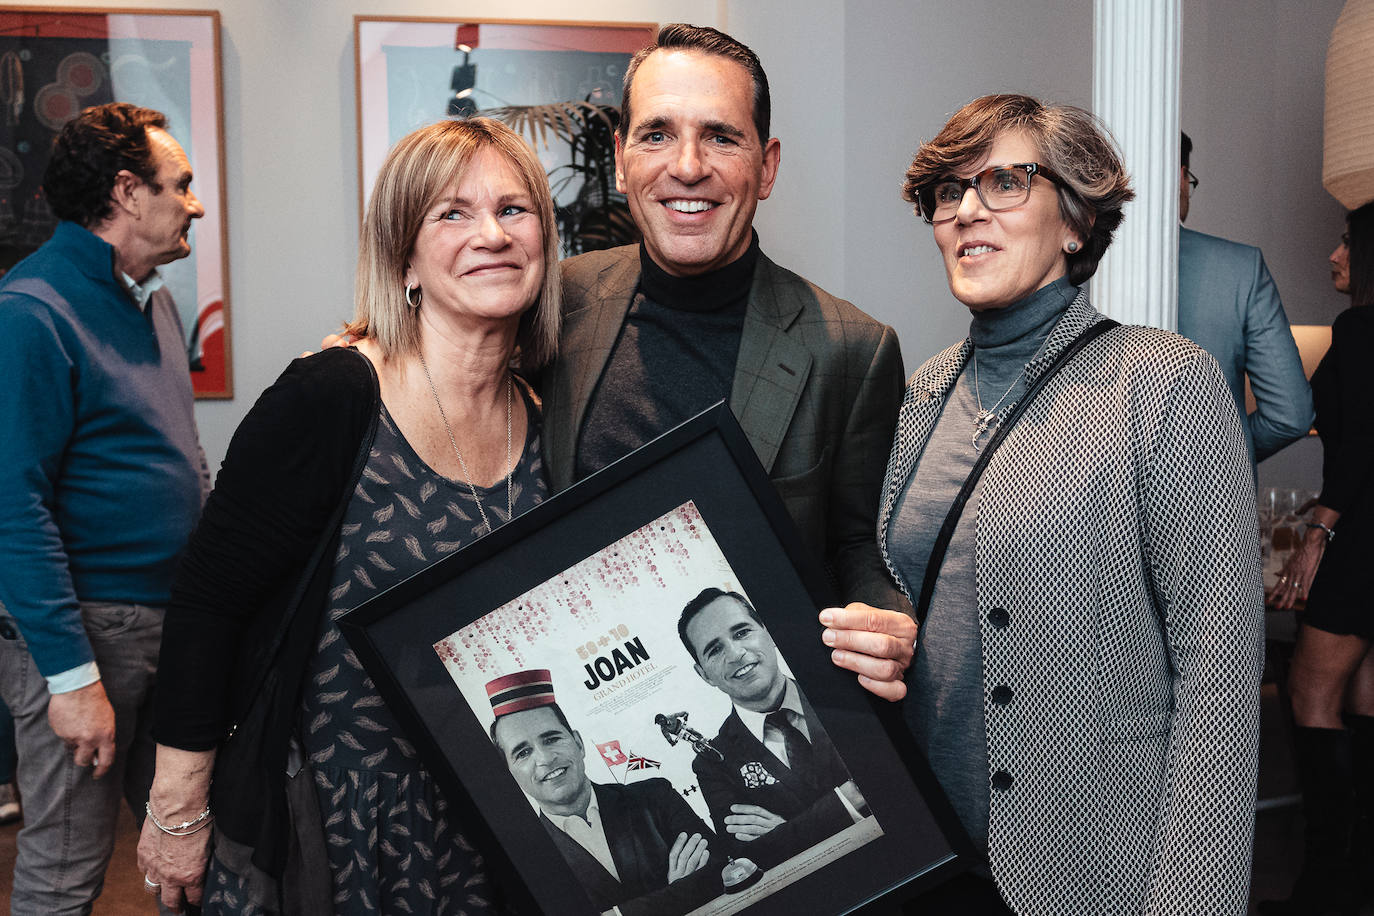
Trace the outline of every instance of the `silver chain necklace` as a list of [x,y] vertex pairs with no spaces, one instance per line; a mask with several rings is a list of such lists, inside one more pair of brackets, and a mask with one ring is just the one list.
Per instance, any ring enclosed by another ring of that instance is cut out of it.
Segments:
[[[457,457],[463,472],[466,482],[488,534],[494,530],[485,512],[480,498],[472,481],[473,477],[457,445],[454,435],[439,398],[436,388],[424,357],[421,353],[419,358],[432,395],[450,442],[453,451]],[[511,518],[513,509],[512,480],[514,466],[511,456],[513,381],[508,370],[507,376],[506,459],[507,471],[506,475],[507,519]]]
[[977,348],[973,348],[972,356],[975,394],[977,409],[975,426],[971,441],[974,451],[980,451],[979,441],[982,436],[988,433],[998,420],[997,412],[1002,404],[1025,378],[1029,363],[1037,359],[1051,336],[1047,334],[1036,352],[1014,379],[1009,387],[990,409],[984,410],[982,405],[978,371]]

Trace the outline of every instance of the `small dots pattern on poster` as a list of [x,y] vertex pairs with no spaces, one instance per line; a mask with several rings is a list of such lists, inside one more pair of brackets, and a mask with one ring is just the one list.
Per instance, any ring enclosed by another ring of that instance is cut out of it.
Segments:
[[531,667],[548,652],[546,641],[552,631],[565,628],[554,621],[571,622],[575,628],[586,632],[613,630],[625,623],[600,609],[595,597],[649,589],[664,589],[670,580],[689,576],[703,562],[724,562],[694,502],[687,502],[433,645],[435,650],[454,678],[475,673],[494,676],[502,672]]

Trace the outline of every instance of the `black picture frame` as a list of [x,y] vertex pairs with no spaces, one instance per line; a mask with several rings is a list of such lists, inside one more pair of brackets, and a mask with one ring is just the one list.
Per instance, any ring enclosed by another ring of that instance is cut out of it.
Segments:
[[[690,673],[694,659],[676,635],[683,581],[697,578],[691,557],[675,574],[676,599],[664,605],[640,601],[643,586],[633,569],[604,575],[629,577],[641,591],[623,594],[641,614],[618,627],[645,651],[630,654],[630,663],[654,657],[648,682],[692,683],[700,693],[630,682],[639,674],[616,665],[616,676],[600,684],[591,663],[581,685],[566,675],[614,622],[595,619],[598,600],[614,605],[617,585],[576,593],[577,610],[587,615],[587,642],[563,643],[569,613],[545,606],[537,596],[570,594],[586,570],[607,566],[634,537],[691,537],[694,551],[709,558],[717,548],[725,560],[725,584],[748,596],[793,678],[868,804],[852,811],[858,824],[764,873],[756,889],[724,896],[690,912],[767,914],[885,912],[966,869],[971,845],[900,718],[900,707],[869,696],[849,673],[835,667],[820,637],[817,609],[836,603],[824,568],[810,556],[735,418],[723,402],[340,618],[340,628],[442,788],[457,821],[485,856],[503,897],[524,913],[599,913],[527,795],[521,791],[491,737],[492,710],[473,684],[521,668],[556,668],[554,689],[560,704],[601,716],[610,700],[588,700],[581,690],[626,691],[613,701],[634,711],[626,722],[640,723],[649,710],[729,700]],[[597,752],[595,735],[585,737],[587,756],[616,774],[612,761],[623,750],[665,774],[692,749],[640,737],[640,746]],[[705,807],[679,779],[672,786],[699,808]],[[522,636],[491,621],[512,621],[518,608]],[[689,722],[712,741],[710,718]],[[709,545],[701,546],[694,519],[704,524]],[[559,638],[541,644],[550,621]],[[655,634],[647,642],[634,635],[642,627]]]

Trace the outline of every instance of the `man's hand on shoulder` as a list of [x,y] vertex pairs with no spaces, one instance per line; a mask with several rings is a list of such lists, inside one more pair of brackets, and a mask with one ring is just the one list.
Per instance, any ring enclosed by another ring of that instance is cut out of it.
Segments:
[[668,882],[671,884],[696,872],[706,864],[709,858],[707,842],[699,833],[693,833],[690,837],[684,832],[680,832],[669,853],[668,864]]
[[820,613],[820,621],[825,627],[821,638],[832,650],[832,662],[837,666],[855,672],[861,686],[880,697],[893,701],[903,698],[906,692],[905,673],[912,661],[918,624],[909,616],[901,612],[881,609],[853,601],[844,608],[825,608]]
[[114,760],[116,731],[114,713],[100,680],[69,692],[53,694],[49,697],[48,714],[50,724],[55,734],[73,751],[74,761],[78,767],[94,766],[93,778],[99,779],[108,771]]
[[[331,333],[322,338],[320,345],[321,351],[336,347],[343,348],[349,347],[355,342],[355,338],[346,333],[340,334],[335,334]],[[315,351],[307,351],[302,352],[299,358],[305,358],[314,355]]]

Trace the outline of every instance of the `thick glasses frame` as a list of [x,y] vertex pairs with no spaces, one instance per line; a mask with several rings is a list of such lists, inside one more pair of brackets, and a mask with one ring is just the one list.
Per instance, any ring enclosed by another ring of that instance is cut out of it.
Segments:
[[[995,212],[1013,209],[1024,204],[1029,198],[1033,176],[1038,175],[1057,185],[1063,185],[1062,181],[1053,170],[1039,163],[1029,162],[991,166],[967,178],[945,176],[930,182],[919,188],[917,194],[919,213],[929,225],[938,222],[934,217],[937,207],[934,197],[935,187],[948,183],[957,183],[960,187],[962,197],[972,186],[986,209]],[[1024,170],[1027,174],[1026,195],[1014,204],[991,203],[984,194],[980,181],[994,173],[1012,169]],[[938,220],[942,223],[955,217],[951,216]]]

